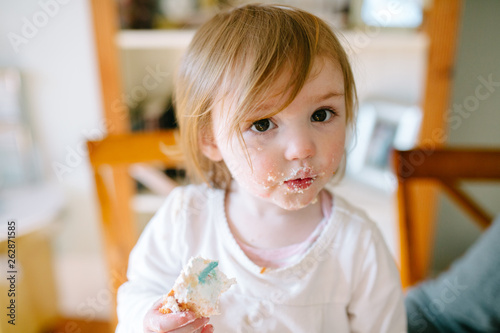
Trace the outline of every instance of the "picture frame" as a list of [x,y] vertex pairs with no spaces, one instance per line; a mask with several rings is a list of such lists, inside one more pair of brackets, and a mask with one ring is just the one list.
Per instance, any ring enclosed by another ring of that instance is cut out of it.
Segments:
[[407,105],[390,101],[378,100],[370,100],[360,105],[356,127],[356,131],[348,153],[347,174],[360,181],[385,191],[393,191],[396,187],[396,180],[391,167],[391,149],[408,150],[415,146],[420,130],[422,115],[421,109],[415,105]]

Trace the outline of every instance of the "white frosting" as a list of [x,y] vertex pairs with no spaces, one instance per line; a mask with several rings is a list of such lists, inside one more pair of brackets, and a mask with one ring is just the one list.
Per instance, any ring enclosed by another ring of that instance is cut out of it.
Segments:
[[[196,312],[198,315],[206,317],[216,314],[220,314],[218,306],[220,295],[229,289],[231,285],[236,283],[235,278],[230,279],[217,268],[218,262],[198,257],[193,257],[183,269],[181,273],[177,279],[173,288],[175,299],[178,303],[188,304],[189,308]],[[169,307],[168,303],[163,306],[168,308],[174,312],[178,312],[179,308],[177,304]]]
[[166,308],[170,309],[172,312],[177,313],[175,312],[180,312],[180,309],[176,300],[175,297],[171,296],[167,296],[165,299],[163,308],[165,309]]

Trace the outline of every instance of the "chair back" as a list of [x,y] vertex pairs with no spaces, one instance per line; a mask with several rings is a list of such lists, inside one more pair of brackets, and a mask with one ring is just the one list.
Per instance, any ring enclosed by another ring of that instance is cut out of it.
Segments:
[[443,148],[441,149],[417,149],[406,151],[394,151],[394,165],[398,181],[398,189],[397,193],[399,216],[400,252],[401,277],[404,287],[412,285],[426,277],[430,260],[429,249],[432,245],[434,227],[431,221],[417,222],[418,206],[422,199],[415,197],[415,186],[422,182],[429,181],[439,185],[482,229],[487,228],[493,219],[485,210],[464,191],[460,187],[460,183],[464,181],[500,181],[500,149],[471,149]]
[[[175,145],[175,130],[168,131],[133,133],[108,136],[101,140],[87,142],[90,163],[93,171],[95,186],[99,203],[106,256],[113,295],[115,295],[119,286],[126,281],[126,274],[129,254],[138,239],[139,233],[132,217],[131,200],[135,192],[135,184],[129,174],[129,168],[132,164],[157,162],[166,168],[176,168],[180,166],[180,162],[165,154],[166,147]],[[116,313],[116,297],[114,297],[113,309],[112,328],[116,327],[117,320]]]

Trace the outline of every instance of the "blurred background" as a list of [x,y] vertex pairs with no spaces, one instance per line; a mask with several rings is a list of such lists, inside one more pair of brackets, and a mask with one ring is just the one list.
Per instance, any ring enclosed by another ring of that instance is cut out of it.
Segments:
[[[107,266],[99,205],[86,145],[87,140],[100,140],[110,133],[175,128],[171,98],[174,70],[196,28],[220,8],[238,6],[246,1],[216,0],[28,0],[16,1],[0,0],[0,184],[0,265],[3,276],[15,269],[16,327],[11,326],[2,312],[0,332],[90,332],[109,331],[108,323],[114,315],[112,278]],[[395,196],[397,181],[390,162],[390,149],[410,149],[416,146],[438,147],[447,146],[500,148],[500,39],[499,2],[495,0],[399,0],[298,0],[272,2],[294,5],[319,15],[339,32],[351,58],[359,93],[360,105],[357,136],[353,136],[346,178],[336,188],[337,192],[365,209],[380,227],[392,253],[398,259],[397,201]],[[436,225],[432,243],[431,275],[446,269],[482,232],[443,195],[432,197],[433,208],[428,210]],[[165,194],[138,182],[130,205],[139,231],[159,206]],[[481,202],[492,216],[500,212],[500,192],[497,184],[465,184],[465,189]],[[440,34],[429,21],[434,10],[448,6],[455,11],[441,10],[439,20],[452,23],[442,29],[453,37],[443,42],[453,51],[447,57],[432,50],[440,50],[434,38]],[[8,224],[15,220],[16,257],[14,266],[10,267],[8,247]],[[0,279],[0,305],[4,310],[10,303],[10,280]],[[184,172],[177,170],[160,170],[166,175],[182,183]],[[444,75],[443,93],[434,89],[433,75]],[[428,107],[437,94],[442,101],[438,108]],[[106,97],[111,86],[120,91],[112,98]]]

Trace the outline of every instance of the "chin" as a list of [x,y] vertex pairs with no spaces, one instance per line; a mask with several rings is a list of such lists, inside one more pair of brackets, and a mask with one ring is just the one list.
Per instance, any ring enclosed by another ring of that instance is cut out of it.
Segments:
[[273,199],[274,204],[275,204],[283,209],[290,211],[296,211],[304,208],[317,201],[317,194],[312,196],[312,193],[288,193],[281,197]]

